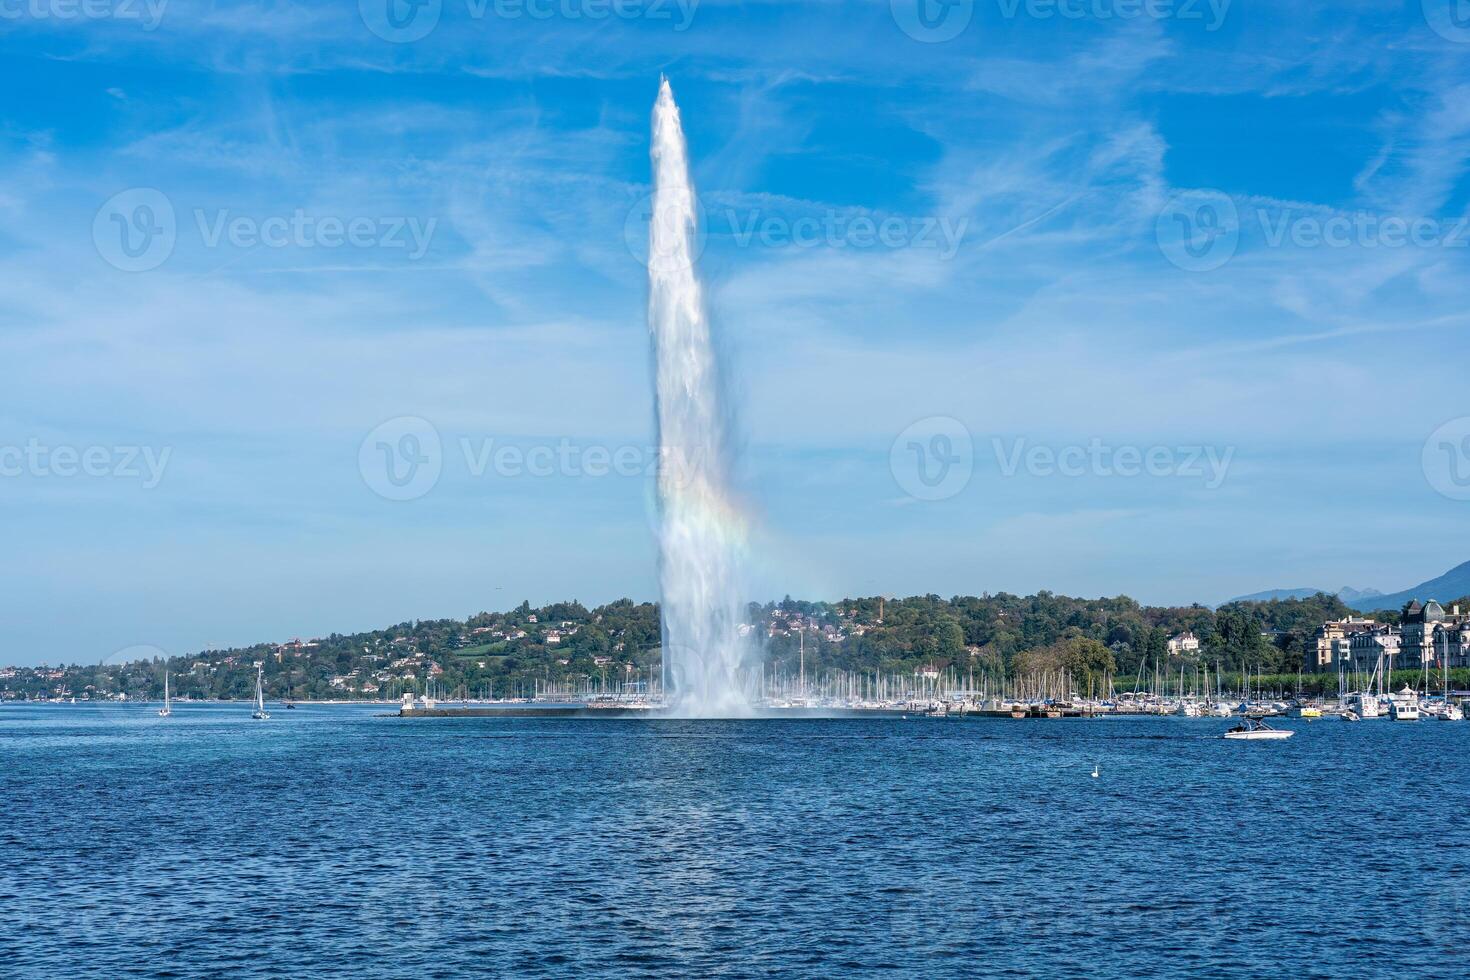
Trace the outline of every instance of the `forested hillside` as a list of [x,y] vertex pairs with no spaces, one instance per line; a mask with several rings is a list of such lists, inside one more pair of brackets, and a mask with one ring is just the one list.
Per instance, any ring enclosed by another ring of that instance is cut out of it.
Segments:
[[[1325,620],[1350,614],[1343,602],[1325,593],[1303,599],[1232,603],[1222,607],[1146,607],[1127,597],[1082,599],[1042,592],[1035,595],[868,597],[831,602],[783,601],[750,607],[746,626],[754,656],[778,671],[794,672],[803,653],[809,676],[830,670],[903,673],[925,667],[996,674],[1066,667],[1076,676],[1109,673],[1122,677],[1146,669],[1201,665],[1290,673],[1299,669],[1310,633]],[[159,698],[167,668],[176,696],[241,699],[252,697],[256,663],[262,663],[269,697],[384,699],[433,689],[443,694],[514,696],[542,684],[624,686],[656,674],[660,660],[658,606],[626,599],[589,609],[574,600],[535,608],[526,603],[506,612],[481,612],[462,620],[424,620],[356,634],[273,642],[123,663],[0,670],[0,697]],[[1198,656],[1169,658],[1167,639],[1188,629],[1202,644]]]

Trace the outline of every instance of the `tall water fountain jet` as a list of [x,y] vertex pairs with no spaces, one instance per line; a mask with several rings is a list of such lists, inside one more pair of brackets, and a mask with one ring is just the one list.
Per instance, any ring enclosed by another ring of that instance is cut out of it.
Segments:
[[657,417],[660,446],[659,466],[661,623],[666,693],[672,713],[694,718],[749,714],[750,706],[741,684],[741,668],[751,644],[741,637],[740,558],[744,548],[744,527],[729,490],[728,418],[723,407],[707,312],[694,265],[697,258],[697,211],[679,112],[667,79],[662,79],[654,111],[651,153],[655,178],[648,260],[650,283],[648,314],[655,356]]

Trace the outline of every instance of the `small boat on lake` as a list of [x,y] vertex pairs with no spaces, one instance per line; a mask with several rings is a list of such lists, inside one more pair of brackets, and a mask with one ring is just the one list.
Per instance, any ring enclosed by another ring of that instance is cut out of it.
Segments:
[[1239,740],[1278,740],[1290,738],[1294,735],[1293,731],[1272,728],[1264,722],[1253,718],[1246,718],[1238,725],[1225,732],[1222,737],[1226,739]]
[[1369,692],[1358,692],[1350,695],[1347,702],[1348,708],[1362,720],[1374,719],[1380,717],[1380,709],[1378,699]]
[[263,674],[263,667],[257,663],[256,706],[256,708],[251,717],[255,720],[268,720],[270,716],[265,709],[263,697],[263,686],[262,682]]
[[165,693],[164,706],[158,710],[159,717],[168,717],[172,715],[169,682],[169,675],[167,671],[165,673]]
[[1390,718],[1395,721],[1420,721],[1420,708],[1418,695],[1406,686],[1402,691],[1395,695],[1390,695],[1389,708]]

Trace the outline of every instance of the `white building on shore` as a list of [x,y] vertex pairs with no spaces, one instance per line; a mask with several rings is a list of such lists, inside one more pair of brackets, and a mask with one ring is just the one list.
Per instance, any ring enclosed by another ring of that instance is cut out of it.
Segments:
[[1433,598],[1423,603],[1415,599],[1405,609],[1402,622],[1396,626],[1355,618],[1323,624],[1308,643],[1307,668],[1321,671],[1346,670],[1372,673],[1382,657],[1388,669],[1419,670],[1425,667],[1438,668],[1446,664],[1451,668],[1470,666],[1470,617],[1462,616],[1457,605],[1448,613]]
[[1186,631],[1170,638],[1167,642],[1167,649],[1170,656],[1176,656],[1188,654],[1197,654],[1200,648],[1200,642],[1195,634],[1190,631]]

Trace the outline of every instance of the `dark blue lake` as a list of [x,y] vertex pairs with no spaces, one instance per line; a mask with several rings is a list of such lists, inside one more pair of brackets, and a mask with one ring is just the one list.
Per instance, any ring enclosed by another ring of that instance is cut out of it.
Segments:
[[1466,975],[1470,959],[1470,723],[1284,722],[1298,733],[1280,744],[1212,739],[1228,722],[1183,719],[739,721],[404,719],[375,716],[382,708],[306,706],[251,723],[247,707],[181,704],[167,721],[141,706],[8,706],[0,709],[0,973],[9,976],[421,977],[468,974],[534,976],[1151,975],[1311,976]]

